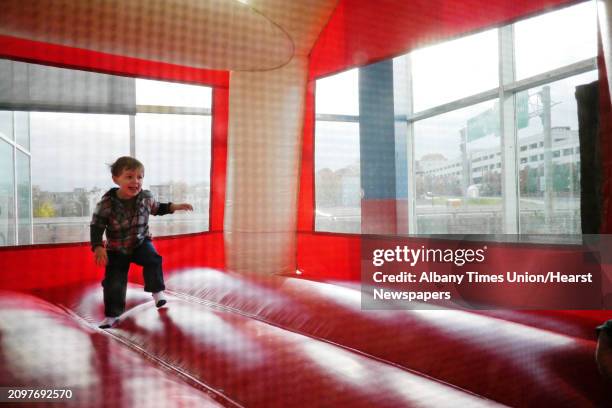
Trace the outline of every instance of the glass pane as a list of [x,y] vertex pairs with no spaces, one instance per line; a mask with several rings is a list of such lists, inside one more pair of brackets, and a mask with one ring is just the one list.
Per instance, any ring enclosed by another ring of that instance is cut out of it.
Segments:
[[15,245],[15,203],[13,149],[7,142],[0,140],[0,246]]
[[358,69],[353,69],[341,73],[317,80],[316,83],[316,99],[315,104],[316,114],[359,115],[358,73]]
[[498,102],[490,101],[417,122],[414,126],[415,136],[415,158],[417,233],[422,234],[455,234],[498,233],[502,231],[501,165]]
[[212,89],[209,87],[157,81],[140,79],[136,79],[136,104],[141,105],[176,106],[206,108],[210,109],[212,105]]
[[[517,122],[519,146],[519,183],[520,205],[520,225],[522,234],[535,233],[580,234],[580,161],[577,112],[575,93],[575,86],[597,80],[597,73],[595,71],[525,91],[516,99],[528,100],[529,113],[527,120]],[[544,125],[550,122],[550,127]]]
[[13,133],[13,111],[4,111],[0,110],[0,136],[1,136],[9,140],[14,140]]
[[30,148],[30,133],[29,112],[14,112],[15,123],[14,121],[15,127],[16,142],[21,146],[27,150],[31,149]]
[[30,157],[17,149],[17,175],[18,213],[18,245],[25,245],[32,244],[32,222],[31,199],[30,170]]
[[89,223],[95,206],[101,197],[113,184],[108,166],[118,157],[129,154],[129,116],[117,115],[31,112],[30,117],[31,131],[32,191],[34,222],[34,243],[75,242],[89,241]]
[[418,112],[429,108],[497,87],[499,82],[498,67],[498,30],[494,29],[421,49],[411,52],[413,80],[414,111]]
[[209,226],[210,173],[211,159],[211,117],[196,115],[138,114],[136,118],[136,154],[146,167],[144,183],[160,202],[186,202],[192,204],[194,208],[193,213],[181,212],[161,217],[150,217],[151,232],[158,236],[207,231]]
[[589,58],[595,57],[597,53],[597,16],[596,5],[594,1],[588,1],[577,5],[518,22],[514,26],[515,37],[516,79],[522,79]]
[[316,121],[315,128],[315,230],[320,231],[352,233],[361,233],[361,200],[359,124],[355,122],[338,122]]

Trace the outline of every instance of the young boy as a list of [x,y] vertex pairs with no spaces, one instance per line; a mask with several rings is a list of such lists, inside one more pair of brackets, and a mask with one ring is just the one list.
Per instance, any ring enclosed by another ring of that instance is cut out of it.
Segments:
[[[162,269],[162,259],[152,244],[148,224],[149,215],[164,215],[179,210],[194,210],[190,204],[161,203],[157,202],[150,191],[141,189],[144,176],[144,165],[135,158],[124,156],[116,160],[111,166],[112,179],[119,188],[113,188],[105,193],[95,209],[90,226],[91,244],[97,266],[105,266],[105,276],[102,283],[106,318],[100,323],[99,328],[110,328],[115,324],[125,308],[128,269],[132,262],[142,266],[145,285],[144,291],[151,292],[157,308],[167,303],[163,292],[165,288]],[[105,230],[107,241],[105,247],[101,239]]]

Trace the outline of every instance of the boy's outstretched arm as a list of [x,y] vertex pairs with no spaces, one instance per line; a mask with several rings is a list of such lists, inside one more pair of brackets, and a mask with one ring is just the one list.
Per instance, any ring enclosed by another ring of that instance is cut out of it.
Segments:
[[181,203],[175,204],[177,203],[173,203],[171,204],[170,205],[170,212],[178,211],[182,210],[189,211],[193,211],[193,208],[191,204],[187,203]]

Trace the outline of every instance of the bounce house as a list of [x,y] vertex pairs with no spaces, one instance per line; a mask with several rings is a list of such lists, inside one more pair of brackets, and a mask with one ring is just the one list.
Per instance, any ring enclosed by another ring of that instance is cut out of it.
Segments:
[[[612,121],[609,79],[612,73],[612,0],[539,0],[295,0],[3,0],[0,21],[0,405],[90,407],[587,407],[612,406],[612,239]],[[139,228],[149,228],[163,267],[165,303],[155,303],[146,289],[142,265],[131,264],[122,312],[109,328],[98,327],[107,314],[101,283],[109,269],[96,264],[98,248],[112,254],[110,227],[106,227],[106,243],[92,244],[104,194],[120,180],[108,167],[120,156],[137,157],[144,165],[138,193],[169,206],[150,204],[151,214],[172,213],[139,221],[141,207],[126,206]]]

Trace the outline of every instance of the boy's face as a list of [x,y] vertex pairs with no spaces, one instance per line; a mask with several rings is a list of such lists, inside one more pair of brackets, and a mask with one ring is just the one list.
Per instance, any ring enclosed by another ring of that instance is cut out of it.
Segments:
[[125,199],[129,199],[134,197],[140,192],[142,188],[142,184],[144,176],[144,169],[140,168],[131,170],[125,168],[118,177],[113,176],[113,180],[119,187],[118,193],[119,198]]

